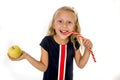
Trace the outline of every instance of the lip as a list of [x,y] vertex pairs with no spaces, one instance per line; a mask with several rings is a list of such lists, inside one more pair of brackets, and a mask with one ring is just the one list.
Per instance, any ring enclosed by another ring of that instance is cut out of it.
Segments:
[[67,30],[60,30],[60,33],[64,35],[66,35],[70,32]]

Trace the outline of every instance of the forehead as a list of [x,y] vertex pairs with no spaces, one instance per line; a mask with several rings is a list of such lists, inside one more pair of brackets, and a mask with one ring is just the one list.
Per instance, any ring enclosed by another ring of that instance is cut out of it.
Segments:
[[55,17],[56,18],[62,18],[75,20],[76,18],[75,13],[69,10],[60,10],[56,12]]

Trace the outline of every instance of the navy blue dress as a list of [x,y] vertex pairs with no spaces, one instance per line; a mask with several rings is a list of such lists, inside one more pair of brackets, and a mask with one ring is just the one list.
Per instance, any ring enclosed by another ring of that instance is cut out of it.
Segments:
[[[48,53],[48,59],[49,57],[48,62],[49,60],[48,64],[48,68],[44,73],[43,80],[57,80],[58,75],[58,71],[59,57],[59,46],[61,46],[57,43],[55,41],[52,36],[45,36],[42,41],[41,40],[40,46],[45,49]],[[67,54],[66,67],[65,76],[65,80],[73,80],[73,58],[75,54],[75,50],[74,49],[73,44],[70,40],[67,44]],[[79,45],[80,46],[78,42],[76,40],[76,44],[75,45],[77,49],[79,49]]]

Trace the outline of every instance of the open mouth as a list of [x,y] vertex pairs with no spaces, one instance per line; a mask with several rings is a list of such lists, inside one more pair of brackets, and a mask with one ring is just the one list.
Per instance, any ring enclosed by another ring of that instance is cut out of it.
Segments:
[[67,30],[60,30],[60,34],[61,33],[65,35],[69,34],[69,31]]

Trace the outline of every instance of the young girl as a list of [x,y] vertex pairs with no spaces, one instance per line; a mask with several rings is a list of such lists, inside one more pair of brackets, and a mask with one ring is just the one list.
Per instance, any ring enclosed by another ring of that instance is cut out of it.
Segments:
[[[90,54],[89,49],[92,48],[92,42],[88,39],[85,38],[83,42],[81,42],[80,38],[72,34],[67,34],[67,32],[75,32],[80,33],[80,27],[77,14],[76,13],[73,8],[65,6],[58,9],[53,16],[53,18],[48,31],[48,35],[44,37],[40,44],[41,48],[41,56],[40,61],[38,61],[32,57],[27,53],[24,51],[23,50],[23,54],[20,58],[16,59],[13,59],[9,57],[12,60],[20,60],[25,59],[29,61],[35,68],[39,69],[39,70],[44,72],[43,80],[73,80],[73,58],[74,58],[76,63],[79,68],[83,68],[86,64],[89,58],[89,57]],[[85,47],[83,56],[82,56],[79,47],[80,49],[81,43]]]

